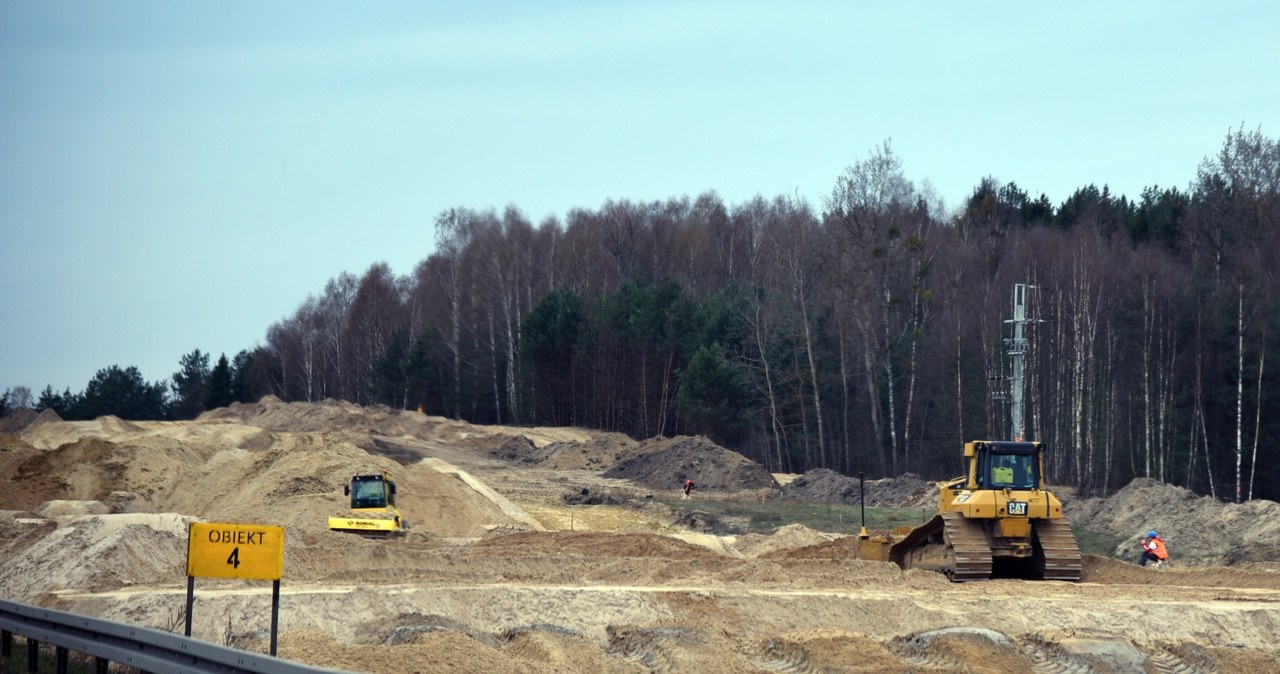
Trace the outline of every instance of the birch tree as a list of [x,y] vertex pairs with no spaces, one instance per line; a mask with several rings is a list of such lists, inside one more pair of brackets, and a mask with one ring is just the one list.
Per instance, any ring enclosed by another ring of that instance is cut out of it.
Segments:
[[452,357],[453,365],[453,381],[452,412],[455,419],[461,419],[463,399],[462,392],[463,370],[462,365],[463,343],[463,303],[469,293],[463,282],[463,254],[470,244],[474,234],[474,213],[463,209],[448,209],[438,216],[435,223],[439,277],[437,281],[443,289],[446,297],[446,311],[447,329],[443,331],[445,345]]
[[[896,406],[895,369],[891,351],[892,315],[895,302],[889,273],[896,262],[904,234],[902,212],[914,203],[915,189],[903,174],[901,161],[893,152],[888,140],[869,153],[868,158],[848,167],[838,179],[826,203],[826,217],[839,237],[836,241],[844,248],[850,263],[848,269],[841,270],[843,300],[850,305],[851,313],[862,335],[864,347],[863,367],[866,378],[870,418],[880,455],[881,470],[897,472],[899,439],[894,412]],[[881,390],[887,395],[886,428],[881,428]]]

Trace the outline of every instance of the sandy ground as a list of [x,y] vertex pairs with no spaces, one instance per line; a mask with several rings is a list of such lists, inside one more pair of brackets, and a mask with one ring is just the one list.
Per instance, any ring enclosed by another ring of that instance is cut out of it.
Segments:
[[[647,466],[663,455],[725,491],[752,497],[758,477],[700,438],[641,442],[575,429],[492,428],[347,403],[290,404],[269,399],[212,412],[191,423],[137,423],[111,418],[75,423],[44,418],[0,437],[0,597],[166,629],[182,629],[188,524],[193,521],[279,524],[286,530],[278,654],[287,659],[357,672],[1185,672],[1280,671],[1280,571],[1266,527],[1276,527],[1272,502],[1225,508],[1144,481],[1109,498],[1071,505],[1113,536],[1135,534],[1154,517],[1116,506],[1131,499],[1160,506],[1175,540],[1184,538],[1194,555],[1162,572],[1091,555],[1081,583],[1013,581],[951,584],[943,576],[853,559],[853,539],[788,525],[773,535],[715,536],[686,529],[654,496],[652,470],[640,480],[604,476],[619,465]],[[267,649],[271,583],[197,579],[194,636],[261,652]],[[341,487],[351,474],[387,468],[399,486],[400,507],[413,526],[407,537],[376,541],[326,530],[325,519],[346,509]],[[1192,546],[1192,526],[1217,526],[1225,544]],[[784,487],[797,476],[765,476]],[[1185,524],[1170,508],[1186,508]]]

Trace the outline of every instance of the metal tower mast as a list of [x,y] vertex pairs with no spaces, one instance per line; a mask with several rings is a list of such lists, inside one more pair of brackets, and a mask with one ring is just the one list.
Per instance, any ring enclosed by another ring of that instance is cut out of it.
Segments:
[[1034,288],[1025,284],[1015,284],[1013,295],[1013,318],[1004,322],[1013,324],[1013,337],[1006,340],[1009,349],[1007,353],[1012,357],[1012,377],[1010,389],[1011,399],[1011,422],[1010,439],[1021,442],[1024,438],[1025,428],[1023,410],[1023,358],[1026,352],[1028,342],[1024,335],[1024,329],[1026,322],[1026,295],[1028,288]]

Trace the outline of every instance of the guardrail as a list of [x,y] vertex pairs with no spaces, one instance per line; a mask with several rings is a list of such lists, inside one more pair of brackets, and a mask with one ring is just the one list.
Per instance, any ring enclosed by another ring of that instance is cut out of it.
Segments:
[[339,670],[324,669],[287,661],[269,655],[247,652],[151,628],[129,625],[0,599],[0,653],[6,660],[11,657],[13,635],[27,639],[28,672],[36,672],[40,643],[55,646],[55,670],[66,673],[68,653],[72,650],[95,658],[95,671],[104,674],[108,671],[108,663],[118,663],[151,674],[339,674]]

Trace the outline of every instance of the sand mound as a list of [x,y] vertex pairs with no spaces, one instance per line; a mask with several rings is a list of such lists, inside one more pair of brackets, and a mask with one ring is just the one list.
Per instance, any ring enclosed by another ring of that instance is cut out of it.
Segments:
[[41,452],[16,436],[0,432],[0,510],[14,510],[29,511],[47,499],[60,486],[56,476],[37,476],[25,475],[20,479],[19,474],[20,467]]
[[53,421],[62,421],[61,417],[52,409],[46,409],[38,413],[28,408],[20,408],[15,410],[7,417],[0,418],[0,433],[18,434],[30,427]]
[[1199,497],[1189,490],[1150,479],[1138,478],[1108,498],[1081,499],[1068,502],[1065,507],[1067,518],[1077,526],[1087,522],[1087,528],[1127,538],[1114,552],[1123,558],[1136,557],[1140,538],[1149,529],[1157,530],[1168,546],[1173,560],[1190,563],[1237,563],[1249,561],[1273,561],[1280,557],[1280,504],[1272,501],[1256,500],[1240,504],[1218,502],[1209,496]]
[[25,483],[29,477],[51,477],[58,487],[43,494],[44,499],[101,500],[113,491],[124,489],[122,480],[124,465],[117,460],[115,444],[95,438],[85,438],[51,451],[36,453],[18,467],[16,476]]
[[479,429],[467,423],[379,405],[364,407],[349,402],[329,399],[319,402],[284,402],[271,394],[254,403],[234,403],[228,407],[211,410],[198,417],[197,423],[233,422],[257,427],[268,431],[336,434],[345,437],[365,435],[386,438],[407,438],[423,440],[439,440],[462,445],[479,438],[483,448],[491,447],[493,435],[511,436]]
[[570,448],[586,457],[579,460],[583,465],[566,467],[593,467],[603,470],[604,450],[635,443],[624,435],[565,428],[475,426],[466,422],[378,405],[367,407],[331,399],[316,403],[300,402],[287,403],[269,395],[252,404],[237,403],[204,413],[196,421],[203,424],[235,423],[257,427],[267,431],[319,433],[342,438],[373,453],[392,457],[406,466],[421,457],[421,444],[444,445],[457,449],[474,449],[498,454],[510,461],[553,467],[560,450]]
[[545,457],[545,453],[536,446],[533,442],[523,435],[519,435],[509,439],[491,451],[492,455],[512,462],[524,464],[536,464]]
[[151,429],[160,426],[172,426],[176,422],[133,422],[124,420],[114,416],[104,416],[91,421],[63,421],[52,418],[29,426],[20,433],[21,438],[33,446],[43,449],[52,449],[87,438],[114,441],[119,441],[127,437],[145,434]]
[[750,534],[739,537],[732,546],[743,556],[750,558],[770,556],[781,552],[805,548],[829,542],[843,537],[837,534],[816,531],[801,524],[790,524],[778,528],[772,535]]
[[[344,401],[329,399],[319,402],[284,402],[271,394],[254,403],[238,403],[206,412],[196,419],[198,423],[232,422],[254,426],[268,431],[313,433],[360,434],[387,437],[406,437],[424,439],[464,435],[471,425],[380,405],[365,407]],[[450,432],[442,432],[442,427]]]
[[[489,451],[491,455],[516,464],[556,470],[588,470],[603,471],[611,468],[624,459],[637,454],[639,444],[624,435],[613,433],[598,433],[582,439],[553,441],[540,443],[522,434],[506,438]],[[494,438],[496,442],[502,438]]]
[[56,529],[22,548],[21,552],[6,559],[0,574],[0,595],[21,601],[47,590],[76,589],[110,590],[133,584],[168,583],[185,576],[187,536],[189,524],[194,518],[170,513],[160,514],[108,514],[83,517]]
[[782,497],[806,501],[841,503],[851,505],[859,505],[861,489],[865,489],[866,505],[882,507],[937,507],[937,489],[936,484],[910,472],[896,478],[865,480],[861,488],[858,478],[843,475],[831,470],[821,468],[808,471],[783,487]]
[[656,438],[642,442],[633,455],[623,459],[604,473],[604,477],[630,480],[654,489],[678,489],[686,479],[692,479],[701,491],[737,492],[742,490],[777,487],[777,482],[765,468],[737,453],[719,446],[704,437],[678,436],[674,438]]

